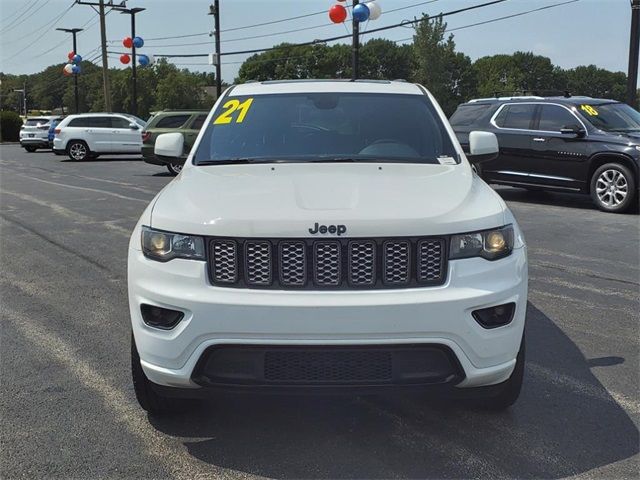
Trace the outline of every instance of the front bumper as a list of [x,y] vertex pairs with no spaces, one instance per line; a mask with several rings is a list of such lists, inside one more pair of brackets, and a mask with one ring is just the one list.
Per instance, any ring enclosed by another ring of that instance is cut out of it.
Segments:
[[[527,294],[527,257],[525,247],[516,249],[509,257],[492,262],[479,258],[450,261],[447,281],[443,286],[400,290],[353,291],[275,291],[220,288],[209,285],[205,262],[178,259],[163,263],[147,260],[139,250],[129,250],[129,300],[133,331],[142,366],[148,378],[158,385],[183,388],[199,388],[202,382],[194,381],[197,364],[211,348],[226,346],[336,347],[377,346],[384,347],[411,346],[438,347],[452,352],[461,371],[457,383],[457,387],[473,387],[499,384],[507,380],[514,368],[524,329]],[[508,325],[490,330],[482,328],[471,315],[472,310],[510,302],[517,304],[514,318]],[[159,330],[148,326],[143,322],[139,307],[143,303],[184,311],[184,318],[173,330]]]

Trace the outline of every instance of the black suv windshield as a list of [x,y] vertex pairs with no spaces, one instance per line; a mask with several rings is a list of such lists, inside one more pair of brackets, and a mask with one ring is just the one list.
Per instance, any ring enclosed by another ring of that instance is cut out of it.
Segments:
[[282,94],[229,97],[225,99],[215,113],[194,156],[194,163],[199,165],[232,162],[328,161],[382,161],[439,163],[438,157],[447,156],[457,160],[455,149],[438,114],[426,95],[343,93],[313,93],[309,94]]
[[579,110],[588,121],[597,128],[605,131],[616,132],[633,132],[640,131],[640,113],[626,104],[620,103],[608,103],[606,104],[584,104],[579,106]]

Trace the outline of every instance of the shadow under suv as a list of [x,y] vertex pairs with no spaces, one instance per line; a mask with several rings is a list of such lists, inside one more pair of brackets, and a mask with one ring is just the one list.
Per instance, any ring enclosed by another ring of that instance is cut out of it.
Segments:
[[465,151],[469,143],[469,133],[475,129],[496,133],[501,151],[498,158],[476,166],[480,175],[489,183],[508,185],[534,190],[554,190],[590,194],[595,204],[602,210],[612,212],[623,212],[637,205],[640,155],[640,113],[627,105],[616,101],[579,96],[553,97],[526,96],[477,99],[460,105],[449,121]]

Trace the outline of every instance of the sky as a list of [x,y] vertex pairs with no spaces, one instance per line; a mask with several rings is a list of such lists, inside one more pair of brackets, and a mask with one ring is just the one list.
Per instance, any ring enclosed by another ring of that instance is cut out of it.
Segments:
[[[578,0],[573,3],[487,24],[456,30],[460,27],[563,2],[568,0],[508,0],[504,3],[445,17],[459,50],[474,59],[488,55],[526,51],[550,57],[553,63],[565,68],[591,64],[614,71],[627,71],[631,11],[630,0]],[[89,5],[73,5],[74,0],[0,0],[0,71],[13,74],[39,72],[49,65],[65,61],[72,44],[70,36],[54,28],[86,28],[78,36],[78,52],[85,59],[100,63],[100,35],[98,17]],[[337,25],[330,23],[327,12],[336,0],[220,0],[222,51],[227,52],[268,47],[283,42],[297,43],[349,33],[351,24]],[[127,7],[147,8],[136,16],[136,34],[146,40],[139,53],[162,54],[204,54],[214,52],[213,40],[207,33],[213,31],[213,17],[207,14],[212,0],[127,0]],[[381,18],[365,25],[363,30],[402,22],[427,13],[432,15],[486,2],[478,0],[377,0],[383,11]],[[113,10],[106,18],[110,52],[123,52],[122,39],[130,33],[130,17]],[[232,82],[242,62],[249,55],[225,55],[222,61],[223,81]],[[170,60],[183,68],[201,71],[213,71],[206,57]],[[402,27],[370,35],[363,35],[361,40],[380,36],[395,41],[411,38],[412,28]],[[125,68],[120,62],[118,54],[112,53],[108,62],[112,67]],[[302,18],[249,28],[253,25],[304,15]],[[154,39],[181,35],[195,35],[187,38]],[[407,7],[395,12],[384,11]]]

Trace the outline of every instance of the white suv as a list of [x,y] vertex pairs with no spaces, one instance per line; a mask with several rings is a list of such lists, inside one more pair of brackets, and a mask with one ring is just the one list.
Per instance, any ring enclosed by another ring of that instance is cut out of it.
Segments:
[[[221,389],[275,391],[307,389],[349,391],[429,389],[457,397],[470,397],[488,407],[506,408],[518,399],[524,370],[524,329],[527,298],[527,253],[522,233],[507,206],[473,171],[437,101],[421,86],[402,82],[370,81],[284,81],[245,84],[229,88],[214,106],[179,176],[160,192],[141,216],[129,245],[128,284],[132,330],[132,366],[134,387],[141,406],[154,415],[176,409],[179,397],[200,397]],[[493,133],[471,132],[470,150],[475,160],[495,158],[499,147]],[[179,158],[184,143],[180,133],[167,133],[156,139],[155,154]]]
[[20,138],[20,145],[28,152],[34,152],[40,148],[51,148],[49,141],[49,133],[52,122],[58,121],[61,117],[57,116],[40,116],[36,117],[29,117],[21,127],[19,136]]
[[67,155],[73,160],[80,161],[90,158],[95,158],[102,154],[140,154],[142,146],[142,128],[147,124],[142,120],[132,115],[124,114],[100,113],[93,113],[89,114],[80,114],[67,116],[54,130],[55,135],[53,143],[53,152],[60,155]]

